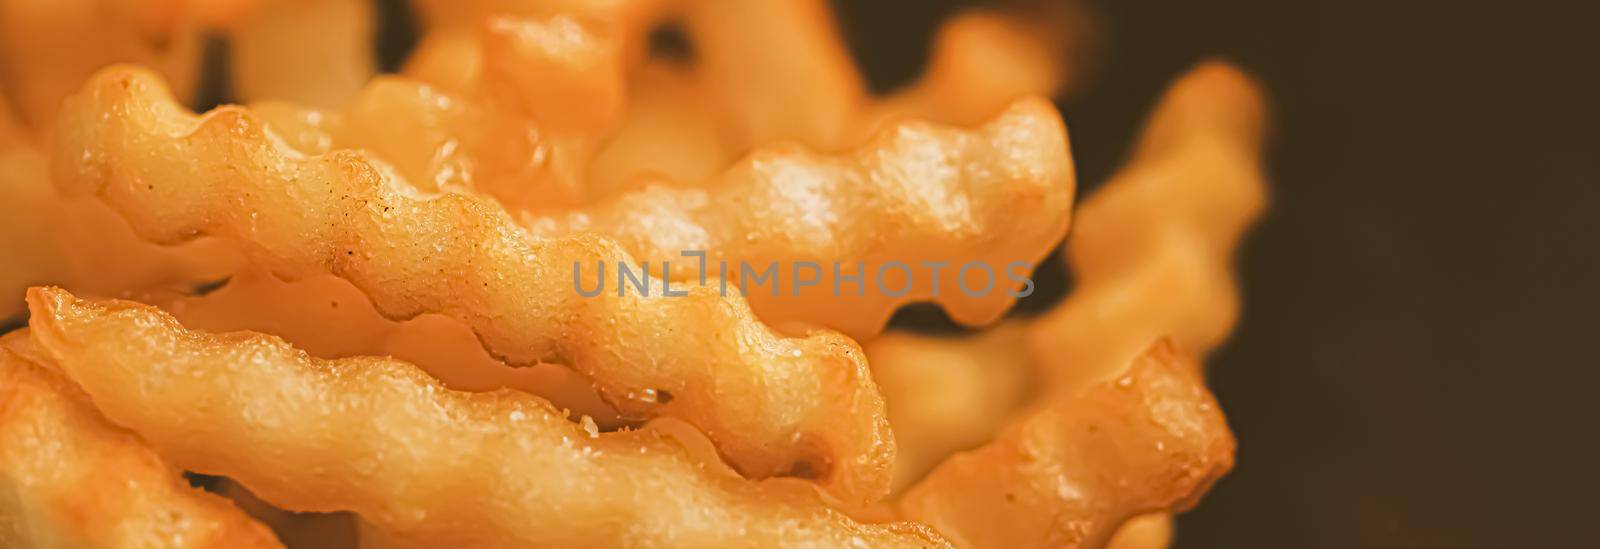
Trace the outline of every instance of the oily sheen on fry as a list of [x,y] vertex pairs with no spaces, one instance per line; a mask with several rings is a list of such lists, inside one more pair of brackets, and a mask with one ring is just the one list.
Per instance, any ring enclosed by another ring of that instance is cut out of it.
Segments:
[[0,339],[0,547],[261,548],[282,547],[269,531],[222,498],[189,486],[180,473],[144,445],[136,436],[106,421],[83,392],[34,351],[25,331],[15,331]]
[[[1021,497],[985,515],[982,506],[966,507],[980,486],[1014,495],[1071,481],[1069,459],[1040,449],[1071,443],[1073,430],[1046,428],[1068,410],[1091,405],[1073,402],[1093,385],[1121,372],[1154,342],[1170,334],[1175,353],[1205,354],[1227,334],[1238,306],[1229,265],[1234,244],[1261,207],[1263,185],[1258,166],[1260,134],[1264,116],[1261,96],[1247,77],[1230,66],[1211,61],[1177,80],[1151,119],[1137,153],[1125,170],[1082,205],[1068,251],[1077,284],[1067,300],[1027,326],[1027,358],[1043,377],[1043,402],[1016,426],[973,453],[955,456],[910,491],[902,503],[907,517],[927,521],[958,542],[982,547],[1102,545],[1132,513],[1153,513],[1140,518],[1153,542],[1159,542],[1168,506],[1175,510],[1202,494],[1210,482],[1130,484],[1096,512],[1067,497]],[[1192,442],[1227,440],[1226,452],[1175,453],[1171,466],[1219,477],[1231,466],[1231,437],[1214,408],[1215,424]],[[1137,463],[1121,460],[1083,468],[1126,479],[1142,473]],[[1139,546],[1138,532],[1130,532],[1122,542]],[[885,388],[891,396],[903,391]]]
[[[673,267],[668,279],[685,282],[724,277],[735,287],[745,267],[759,272],[776,264],[777,282],[748,291],[747,298],[760,317],[772,323],[808,322],[837,329],[861,340],[876,335],[898,307],[912,301],[936,301],[958,322],[976,325],[994,321],[1013,303],[1020,285],[1007,278],[1006,269],[1025,275],[1065,234],[1075,185],[1065,130],[1053,107],[1041,99],[1022,100],[973,131],[913,122],[897,124],[855,150],[839,155],[820,155],[789,144],[760,149],[704,185],[652,180],[586,207],[522,219],[533,233],[547,235],[594,232],[614,238],[641,261]],[[882,269],[894,261],[920,269],[909,284],[883,282]],[[975,261],[988,270],[969,269],[971,280],[958,284],[958,270]],[[811,286],[801,287],[801,263],[812,263]],[[942,278],[920,271],[928,264],[944,264]],[[690,251],[704,252],[706,265],[680,254]],[[839,282],[855,273],[859,282]]]
[[624,107],[621,55],[613,37],[569,16],[541,18],[493,18],[473,28],[423,42],[406,76],[386,75],[371,80],[337,109],[312,110],[290,102],[268,101],[259,106],[271,128],[302,153],[321,153],[331,149],[365,149],[395,167],[407,180],[425,189],[476,189],[496,197],[510,210],[567,206],[584,199],[586,166],[600,139],[615,125]]
[[934,547],[944,543],[923,527],[907,524],[863,525],[822,504],[813,489],[791,480],[749,481],[695,460],[678,440],[652,429],[601,434],[586,431],[539,398],[516,392],[467,393],[452,391],[410,364],[387,358],[314,359],[271,336],[245,332],[214,335],[188,331],[159,309],[126,301],[86,302],[57,289],[35,288],[30,294],[33,337],[92,398],[102,411],[190,469],[229,476],[273,504],[296,510],[352,510],[385,535],[427,546],[476,547],[603,545],[615,546],[775,546],[780,545]]
[[1057,398],[1004,429],[994,441],[978,449],[953,456],[907,492],[901,502],[903,517],[930,525],[961,547],[1101,547],[1126,520],[1141,514],[1168,509],[1185,510],[1233,465],[1235,441],[1214,398],[1204,386],[1197,363],[1162,341],[1141,357],[1121,376],[1086,389],[1067,398]]
[[572,284],[573,264],[634,262],[612,241],[588,234],[550,240],[529,238],[493,200],[461,193],[424,194],[408,186],[380,163],[352,150],[308,158],[287,148],[246,110],[226,106],[199,119],[174,103],[152,75],[135,69],[109,68],[68,104],[57,134],[55,178],[67,188],[96,194],[125,216],[140,236],[169,244],[208,234],[234,242],[255,262],[290,280],[331,273],[361,288],[384,315],[399,319],[434,312],[470,325],[491,353],[515,366],[547,361],[567,364],[593,379],[600,392],[622,413],[633,418],[678,417],[702,429],[737,470],[756,479],[803,470],[844,501],[867,502],[886,494],[894,449],[881,402],[859,347],[839,334],[818,330],[802,337],[780,337],[755,318],[744,301],[709,288],[690,289],[686,297],[648,298],[632,293],[579,297]]

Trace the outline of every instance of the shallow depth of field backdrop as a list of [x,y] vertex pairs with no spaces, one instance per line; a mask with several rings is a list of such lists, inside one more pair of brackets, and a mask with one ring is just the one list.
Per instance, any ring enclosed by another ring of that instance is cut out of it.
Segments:
[[[1277,133],[1270,155],[1274,206],[1242,250],[1245,314],[1233,340],[1210,361],[1211,381],[1241,442],[1238,466],[1195,511],[1180,518],[1178,548],[1573,547],[1593,544],[1597,457],[1594,420],[1600,413],[1600,162],[1600,9],[1594,2],[1516,2],[1356,0],[1346,2],[1091,0],[1101,19],[1102,47],[1083,86],[1062,102],[1080,172],[1081,192],[1091,192],[1118,163],[1129,139],[1166,80],[1204,54],[1224,54],[1256,73],[1273,95]],[[859,58],[878,85],[891,85],[915,74],[935,19],[966,2],[874,1],[837,2]]]
[[[1168,80],[1205,55],[1224,55],[1258,75],[1273,96],[1276,133],[1269,157],[1274,205],[1242,250],[1245,314],[1233,340],[1209,361],[1212,383],[1241,442],[1238,466],[1179,526],[1177,547],[1284,548],[1570,547],[1591,544],[1597,457],[1593,436],[1600,376],[1600,124],[1600,41],[1594,37],[1600,9],[1587,1],[1498,3],[1433,0],[1353,0],[1348,2],[1088,0],[1099,20],[1100,45],[1091,69],[1061,105],[1070,129],[1083,194],[1092,192],[1119,163],[1141,120]],[[858,61],[881,90],[906,82],[918,72],[937,21],[967,3],[950,0],[834,0]],[[409,44],[398,0],[384,0],[389,17],[380,40],[385,58],[399,60]],[[1070,285],[1059,269],[1046,268],[1024,309],[1043,310]],[[949,330],[938,314],[924,307],[897,316],[899,328]]]

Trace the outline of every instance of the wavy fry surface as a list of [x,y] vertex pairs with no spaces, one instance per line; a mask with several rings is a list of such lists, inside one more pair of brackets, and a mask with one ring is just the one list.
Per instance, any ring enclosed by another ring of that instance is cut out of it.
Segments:
[[738,153],[774,141],[795,141],[826,151],[852,146],[890,120],[909,117],[966,124],[986,118],[1022,97],[1053,94],[1061,89],[1073,67],[1065,51],[1073,41],[1081,50],[1083,14],[1076,6],[1040,13],[975,10],[954,16],[941,27],[927,71],[917,83],[885,99],[873,98],[844,44],[829,4],[821,0],[700,0],[687,3],[684,20],[696,50],[695,71],[722,111],[726,134]]
[[1233,465],[1235,442],[1214,399],[1201,380],[1198,364],[1162,341],[1141,357],[1122,376],[1087,388],[1071,396],[1052,400],[1020,421],[1007,427],[994,441],[974,451],[953,456],[907,492],[900,505],[905,517],[928,524],[962,547],[1100,547],[1131,517],[1155,511],[1187,508]]
[[209,238],[175,247],[156,246],[136,236],[123,218],[106,205],[89,197],[62,197],[51,183],[47,157],[26,145],[0,149],[0,319],[16,319],[24,310],[22,295],[27,286],[52,283],[94,296],[123,296],[158,288],[185,288],[220,277],[239,264],[241,258],[222,243]]
[[[746,265],[758,273],[777,264],[777,282],[746,295],[759,316],[771,323],[814,322],[863,340],[877,334],[898,306],[912,301],[936,300],[961,324],[982,324],[995,320],[1010,306],[1020,285],[1007,277],[1007,270],[1026,275],[1066,232],[1074,183],[1065,130],[1052,106],[1041,100],[1022,101],[977,129],[967,131],[921,123],[902,123],[846,155],[818,155],[790,145],[763,148],[704,185],[649,182],[590,206],[547,216],[524,215],[523,222],[535,234],[550,236],[593,231],[616,239],[639,260],[673,267],[667,278],[683,282],[722,278],[738,288]],[[921,272],[908,283],[882,277],[892,262],[901,262]],[[965,287],[958,284],[958,270],[973,261],[987,267],[969,269]],[[923,264],[945,264],[939,285]],[[680,254],[697,250],[705,254],[706,266]],[[854,272],[866,275],[860,283],[835,283]],[[804,277],[815,285],[799,287]]]
[[255,522],[224,499],[189,486],[178,470],[166,464],[134,435],[105,421],[82,391],[41,358],[23,330],[0,337],[0,546],[15,547],[265,548],[282,547],[265,527]]
[[573,417],[589,416],[603,429],[614,429],[627,424],[597,396],[590,382],[567,367],[548,363],[514,369],[488,355],[471,329],[454,319],[429,313],[399,323],[383,316],[361,291],[343,279],[327,275],[286,282],[260,269],[250,268],[233,276],[222,287],[203,295],[139,296],[139,301],[154,304],[171,313],[187,327],[210,332],[251,331],[273,334],[319,358],[337,358],[355,356],[390,356],[418,366],[451,389],[478,392],[508,387],[545,398],[559,409],[570,410]]
[[[1144,436],[1166,448],[1190,448],[1170,453],[1169,470],[1198,476],[1177,476],[1172,483],[1131,484],[1097,509],[1071,497],[1028,497],[1050,486],[1072,486],[1072,457],[1048,451],[1083,434],[1070,428],[1051,430],[1051,423],[1077,406],[1072,395],[1105,392],[1106,380],[1129,362],[1206,354],[1228,334],[1238,307],[1230,265],[1237,240],[1262,207],[1264,188],[1258,160],[1265,115],[1262,95],[1249,78],[1230,66],[1210,61],[1178,80],[1157,108],[1128,167],[1080,207],[1077,222],[1066,248],[1076,275],[1074,292],[1060,305],[1028,326],[1028,354],[1041,372],[1047,397],[1033,415],[975,452],[956,456],[911,490],[902,503],[906,517],[926,521],[958,542],[981,546],[1101,546],[1125,520],[1139,513],[1142,521],[1161,522],[1154,512],[1181,511],[1232,466],[1233,440],[1208,394],[1188,408],[1204,428],[1170,440],[1155,432],[1125,434],[1124,444]],[[1130,461],[1108,461],[1096,467],[1077,467],[1117,478],[1157,471]],[[960,516],[983,509],[972,495],[984,486],[1012,497],[997,513]],[[1181,351],[1146,348],[1158,339]],[[1138,384],[1140,378],[1123,373],[1116,383]],[[1194,391],[1205,391],[1197,379],[1190,382]]]
[[312,110],[276,100],[259,106],[273,128],[300,152],[319,153],[332,149],[365,149],[395,166],[408,180],[428,189],[471,188],[490,193],[511,209],[549,209],[579,203],[586,197],[585,173],[600,139],[617,124],[624,110],[624,86],[620,55],[614,36],[570,16],[539,18],[492,18],[473,28],[433,36],[423,43],[407,71],[412,77],[384,76],[372,80],[338,110]]
[[1076,284],[1068,299],[1037,320],[1029,341],[1034,356],[1043,361],[1054,385],[1070,388],[1113,374],[1157,338],[1169,335],[1181,350],[1202,356],[1224,340],[1237,319],[1239,304],[1232,262],[1239,239],[1265,206],[1265,186],[1260,157],[1265,123],[1265,100],[1254,82],[1231,66],[1211,61],[1198,67],[1174,83],[1152,115],[1127,166],[1081,206],[1065,253]]
[[87,303],[55,288],[30,290],[33,337],[90,396],[104,412],[192,470],[232,477],[269,502],[299,511],[352,510],[385,533],[423,545],[467,547],[532,545],[727,546],[822,545],[937,546],[943,543],[924,528],[909,524],[862,525],[821,504],[811,487],[787,479],[753,483],[695,459],[683,443],[654,429],[598,434],[569,421],[543,400],[516,392],[464,393],[450,390],[410,364],[386,358],[313,359],[276,338],[247,332],[213,335],[188,331],[159,309],[130,302]]
[[1022,408],[1030,394],[1034,373],[1024,347],[1025,323],[1009,321],[979,334],[960,338],[942,337],[890,331],[864,345],[875,378],[885,397],[897,446],[894,488],[897,493],[918,480],[953,453],[983,445]]
[[519,367],[545,361],[567,364],[594,380],[601,394],[628,417],[678,416],[706,432],[741,473],[758,478],[791,473],[814,476],[832,493],[850,502],[868,502],[886,493],[894,450],[882,403],[858,346],[834,332],[814,331],[803,337],[781,337],[758,321],[743,301],[710,288],[691,288],[685,297],[664,298],[606,292],[585,299],[575,289],[574,264],[637,263],[611,241],[590,235],[544,240],[529,237],[492,201],[469,194],[422,194],[361,153],[344,150],[309,158],[289,149],[246,110],[225,107],[199,119],[174,103],[152,74],[120,67],[103,72],[65,110],[55,158],[57,183],[99,196],[125,216],[138,234],[158,243],[177,243],[206,234],[235,243],[255,262],[290,280],[331,273],[359,287],[387,317],[403,319],[434,312],[469,325],[492,354]]

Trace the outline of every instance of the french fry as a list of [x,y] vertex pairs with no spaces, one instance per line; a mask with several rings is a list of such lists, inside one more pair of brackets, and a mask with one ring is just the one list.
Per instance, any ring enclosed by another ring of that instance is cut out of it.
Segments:
[[1102,547],[1125,521],[1137,515],[1165,510],[1185,511],[1233,464],[1235,442],[1214,399],[1201,381],[1198,364],[1163,341],[1137,360],[1126,373],[1065,397],[1053,399],[1008,427],[991,442],[974,451],[954,455],[906,493],[900,504],[905,518],[926,523],[961,547]]
[[148,449],[136,436],[106,421],[91,404],[85,394],[40,357],[42,353],[33,348],[26,331],[14,331],[0,339],[0,495],[0,545],[8,547],[82,547],[253,548],[282,547],[265,527],[255,522],[221,498],[190,487],[181,474]]
[[783,478],[758,484],[694,458],[681,441],[654,429],[599,434],[572,423],[543,400],[516,392],[464,393],[450,390],[409,364],[387,358],[314,359],[273,337],[246,332],[214,335],[188,331],[159,309],[130,302],[85,303],[58,289],[31,289],[32,336],[91,397],[101,410],[192,470],[230,476],[272,504],[299,511],[353,510],[380,532],[414,544],[455,547],[609,545],[656,546],[850,545],[932,547],[945,544],[925,528],[909,524],[863,525],[823,505],[811,487]]
[[1228,335],[1238,315],[1238,295],[1231,265],[1233,253],[1244,232],[1265,206],[1265,187],[1260,157],[1265,121],[1265,105],[1261,92],[1249,78],[1231,66],[1212,61],[1199,66],[1173,84],[1150,119],[1127,166],[1082,205],[1065,251],[1074,274],[1075,288],[1065,301],[1038,319],[1029,342],[1033,355],[1044,361],[1051,385],[1070,389],[1112,375],[1157,338],[1169,335],[1182,351],[1204,356]]
[[342,151],[309,158],[288,149],[249,112],[228,106],[199,119],[173,103],[153,74],[116,67],[101,74],[65,109],[57,140],[56,181],[75,192],[96,194],[127,218],[137,234],[158,243],[175,243],[210,234],[236,244],[253,262],[291,280],[332,273],[361,288],[384,315],[399,320],[427,313],[446,315],[470,326],[493,355],[517,367],[552,361],[569,365],[593,380],[602,395],[627,418],[678,417],[705,431],[738,470],[756,479],[796,472],[813,477],[844,502],[868,502],[887,493],[893,445],[878,393],[857,345],[836,333],[816,330],[802,337],[779,336],[757,320],[743,301],[710,288],[689,288],[687,296],[663,299],[623,292],[581,297],[569,275],[577,264],[637,264],[613,242],[589,234],[548,240],[528,238],[494,201],[454,192],[426,196],[360,152]]
[[[1020,281],[1066,232],[1074,181],[1064,129],[1050,104],[1024,100],[975,130],[965,131],[918,123],[902,123],[848,154],[825,156],[783,146],[760,150],[705,185],[648,182],[590,206],[543,216],[527,214],[521,218],[534,234],[551,236],[591,231],[614,238],[643,262],[674,267],[666,278],[691,284],[698,280],[748,290],[746,268],[758,273],[776,265],[776,281],[745,294],[760,317],[774,324],[805,322],[836,329],[861,340],[877,334],[897,307],[911,301],[936,300],[961,324],[985,324],[998,318],[1020,294]],[[884,277],[893,261],[918,269],[902,281]],[[696,249],[704,254],[704,263],[680,255]],[[943,264],[943,281],[926,266]]]

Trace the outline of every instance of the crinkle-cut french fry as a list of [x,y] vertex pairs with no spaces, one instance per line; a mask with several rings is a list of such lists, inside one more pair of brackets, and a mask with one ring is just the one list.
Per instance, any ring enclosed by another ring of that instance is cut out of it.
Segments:
[[685,20],[696,49],[696,72],[719,107],[726,135],[735,154],[776,141],[796,141],[823,150],[838,150],[855,145],[892,120],[911,118],[966,124],[988,117],[1022,97],[1055,94],[1066,83],[1076,61],[1067,51],[1083,48],[1084,13],[1076,5],[1038,14],[977,9],[954,17],[941,28],[927,72],[908,89],[883,99],[872,98],[843,44],[828,4],[821,0],[701,0],[688,3]]
[[574,418],[590,416],[601,429],[612,429],[625,425],[613,409],[599,399],[588,380],[561,365],[545,364],[513,369],[488,355],[469,327],[451,318],[429,314],[398,323],[379,314],[365,294],[344,279],[326,275],[288,282],[253,267],[233,276],[225,285],[200,297],[187,295],[161,299],[139,299],[163,307],[189,328],[213,332],[252,331],[272,334],[322,359],[354,356],[389,356],[412,363],[455,390],[482,391],[510,388],[541,396],[560,409],[569,410]]
[[[1229,265],[1234,245],[1265,201],[1259,156],[1265,116],[1262,94],[1246,76],[1228,65],[1211,61],[1178,80],[1157,108],[1128,167],[1079,208],[1077,223],[1068,244],[1068,258],[1077,273],[1074,292],[1062,304],[1030,325],[1028,352],[1046,380],[1041,384],[1048,393],[1040,418],[1066,405],[1057,400],[1116,374],[1116,361],[1134,360],[1154,340],[1170,341],[1185,353],[1204,355],[1227,334],[1238,306]],[[1123,509],[1125,516],[1102,515],[1084,524],[1029,522],[1051,515],[1074,516],[1068,502],[1058,499],[1020,499],[1002,515],[963,517],[940,507],[967,497],[960,491],[984,484],[1014,491],[1054,485],[1068,467],[1057,458],[1041,456],[1031,445],[1057,444],[1040,438],[1036,443],[1005,435],[970,456],[1012,456],[983,462],[979,458],[957,457],[911,490],[903,504],[909,518],[928,521],[951,538],[984,546],[1099,544],[1133,513],[1164,511],[1161,505]],[[1229,451],[1192,464],[1197,472],[1206,463],[1216,476],[1231,468],[1231,440],[1218,412],[1206,411],[1205,418],[1214,413],[1221,431],[1208,434],[1214,442],[1227,439]],[[1168,495],[1151,485],[1124,494],[1152,496],[1155,503]],[[1136,471],[1108,461],[1101,473]],[[1071,437],[1073,432],[1038,430],[1039,436]],[[1189,494],[1197,499],[1207,486],[1201,482]],[[1013,427],[1011,432],[1030,432],[1031,427]]]
[[0,87],[15,103],[20,121],[34,130],[47,129],[63,99],[76,91],[89,76],[103,67],[118,62],[137,62],[153,68],[170,81],[180,96],[188,99],[194,89],[199,64],[201,29],[195,16],[169,2],[150,2],[83,0],[8,0],[0,3]]
[[952,454],[986,443],[1023,405],[1030,395],[1033,376],[1024,345],[1025,322],[1008,322],[976,335],[954,338],[889,331],[864,345],[874,376],[884,395],[897,446],[894,490],[899,493]]
[[48,158],[26,144],[0,149],[0,319],[17,318],[23,311],[22,293],[29,285],[54,284],[91,295],[120,296],[157,287],[185,288],[223,275],[239,264],[242,258],[223,243],[209,238],[175,247],[153,245],[134,234],[124,219],[102,202],[88,197],[69,198],[59,195],[49,177]]
[[900,505],[905,518],[926,523],[962,547],[1101,547],[1126,520],[1146,512],[1190,508],[1212,483],[1232,468],[1235,442],[1213,397],[1205,388],[1196,361],[1181,355],[1164,339],[1135,361],[1127,372],[1064,398],[1055,399],[1005,429],[994,441],[974,451],[953,456],[907,492]]
[[1265,120],[1265,100],[1255,83],[1232,66],[1210,61],[1178,80],[1155,110],[1128,165],[1082,205],[1066,247],[1067,260],[1074,273],[1075,289],[1062,304],[1037,320],[1030,339],[1033,355],[1048,365],[1041,372],[1056,379],[1048,384],[1069,389],[1110,375],[1158,337],[1170,336],[1182,350],[1202,356],[1226,338],[1237,317],[1238,299],[1231,263],[1234,250],[1244,231],[1265,207],[1265,186],[1260,158]]
[[429,546],[566,546],[590,544],[640,546],[760,546],[797,545],[939,546],[943,542],[925,528],[913,524],[863,525],[824,505],[811,487],[788,480],[752,482],[694,458],[684,444],[653,429],[597,434],[569,421],[543,400],[517,392],[469,393],[451,391],[408,363],[386,358],[314,359],[274,337],[245,332],[216,335],[188,331],[159,309],[130,302],[87,303],[57,289],[31,289],[32,336],[91,397],[100,409],[191,470],[230,476],[273,504],[300,511],[351,510],[394,538]]
[[862,139],[897,119],[913,118],[946,124],[974,125],[1020,97],[1051,96],[1071,87],[1073,78],[1082,72],[1084,50],[1089,48],[1088,16],[1079,2],[1063,2],[1057,8],[1014,11],[974,9],[958,13],[940,26],[925,71],[912,85],[868,105],[864,119],[854,123],[856,139]]
[[276,99],[323,108],[337,107],[350,100],[374,73],[376,59],[373,49],[375,27],[373,2],[369,0],[266,0],[235,16],[238,20],[229,27],[231,62],[234,91],[245,101]]
[[[746,267],[758,273],[777,265],[777,281],[749,292],[747,298],[758,315],[773,325],[800,322],[825,326],[863,340],[878,333],[897,307],[911,301],[937,301],[961,324],[984,324],[997,319],[1014,301],[1023,276],[1054,247],[1066,230],[1075,184],[1063,125],[1051,105],[1038,99],[1023,101],[971,132],[910,121],[889,129],[854,151],[839,155],[818,155],[790,145],[761,149],[705,185],[684,185],[652,180],[590,206],[521,218],[532,233],[547,236],[591,232],[617,239],[634,256],[653,265],[670,264],[669,279],[691,285],[710,277],[708,285],[742,287]],[[881,276],[894,261],[917,268],[909,284]],[[697,250],[705,253],[705,266],[681,253]],[[945,272],[937,279],[926,266],[941,263]],[[958,283],[959,271],[976,262],[964,282]],[[857,282],[843,280],[854,272],[865,276]],[[801,288],[801,277],[816,284]]]
[[1106,545],[1106,549],[1166,549],[1172,545],[1174,531],[1173,518],[1170,514],[1162,512],[1137,516],[1129,520],[1120,527]]
[[[1081,50],[1085,17],[1076,4],[1043,14],[974,9],[958,15],[942,26],[927,72],[909,88],[877,100],[865,96],[847,60],[839,59],[831,25],[825,19],[811,16],[778,21],[783,32],[767,32],[773,21],[745,21],[746,28],[723,29],[762,9],[814,14],[827,9],[819,4],[757,2],[734,11],[710,13],[692,37],[697,51],[710,50],[713,60],[682,63],[652,60],[630,70],[628,111],[618,129],[603,143],[589,166],[589,197],[606,196],[637,177],[652,175],[687,181],[708,180],[751,149],[772,143],[750,136],[754,133],[767,133],[766,140],[800,142],[827,152],[853,148],[893,122],[911,119],[966,126],[980,123],[1020,98],[1053,94],[1068,86],[1082,61],[1066,52]],[[772,55],[741,45],[733,53],[721,53],[705,44],[706,35],[720,34],[725,42],[742,33],[760,34],[764,39],[790,44],[798,37],[812,37],[792,46],[796,55]],[[763,86],[775,85],[784,93],[817,93],[810,84],[836,90],[837,95],[774,102],[769,95],[748,97],[725,107],[720,95],[754,93]],[[422,55],[414,66],[431,66],[432,79],[448,80],[461,64],[444,62],[450,55]],[[735,73],[770,71],[781,75],[776,84],[764,84],[741,77],[716,76],[718,69]],[[817,79],[803,74],[848,71]],[[823,119],[817,111],[834,112],[841,120]],[[769,122],[773,127],[757,131],[746,126]],[[811,134],[835,134],[840,138],[823,140]]]
[[429,312],[452,317],[470,326],[491,353],[515,366],[558,361],[586,375],[621,413],[631,418],[678,417],[707,432],[725,457],[747,476],[761,478],[791,473],[815,476],[826,490],[847,502],[869,502],[887,493],[894,450],[881,400],[858,345],[833,331],[811,331],[803,337],[782,337],[757,320],[742,298],[718,295],[716,288],[687,288],[683,298],[644,297],[633,291],[580,297],[574,265],[638,263],[612,241],[592,234],[544,240],[528,237],[494,201],[462,193],[424,194],[363,153],[345,150],[310,158],[291,151],[246,110],[228,106],[199,118],[174,103],[154,75],[137,69],[115,68],[102,73],[68,104],[57,135],[56,182],[68,188],[96,194],[125,216],[138,234],[157,243],[174,243],[209,234],[233,242],[255,262],[290,280],[333,273],[366,292],[383,315],[401,320]]
[[14,331],[0,339],[0,547],[108,547],[191,548],[282,547],[269,531],[221,498],[190,487],[178,470],[166,464],[136,437],[104,420],[81,390],[55,370],[53,364],[40,362],[26,331]]
[[494,18],[486,21],[469,39],[453,34],[425,43],[414,67],[417,78],[381,77],[373,80],[339,111],[309,111],[275,101],[261,106],[270,124],[298,151],[317,154],[332,148],[362,148],[393,164],[407,179],[431,190],[464,186],[488,192],[512,209],[551,208],[583,201],[585,171],[601,137],[618,123],[624,110],[623,73],[613,39],[572,18],[557,16],[545,19]]

